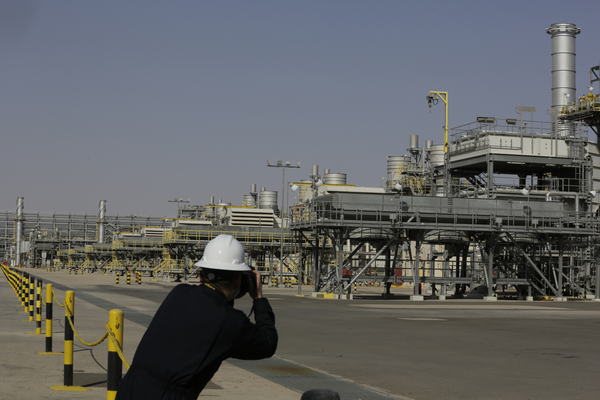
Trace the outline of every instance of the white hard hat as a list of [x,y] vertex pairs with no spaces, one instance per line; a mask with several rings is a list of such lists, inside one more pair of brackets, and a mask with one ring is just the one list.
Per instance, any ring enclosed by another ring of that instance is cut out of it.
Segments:
[[250,271],[251,269],[245,262],[245,256],[243,247],[240,242],[236,240],[233,236],[222,234],[213,239],[206,245],[202,259],[193,265],[203,268],[231,271]]

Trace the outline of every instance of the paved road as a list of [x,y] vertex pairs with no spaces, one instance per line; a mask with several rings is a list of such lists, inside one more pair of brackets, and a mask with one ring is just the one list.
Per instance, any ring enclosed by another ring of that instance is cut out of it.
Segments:
[[[349,301],[296,297],[297,289],[265,289],[275,311],[280,340],[277,356],[314,370],[337,376],[396,395],[416,399],[596,399],[600,397],[600,341],[598,335],[600,324],[600,303],[579,301],[557,303],[541,302],[460,300],[413,302],[404,299],[381,300],[376,289],[362,289],[358,294],[365,297]],[[161,282],[130,286],[107,284],[91,286],[84,293],[108,299],[118,297],[120,305],[144,315],[144,309],[139,302],[159,304],[173,285]],[[289,369],[291,379],[303,379],[306,369]],[[250,301],[242,300],[236,306],[249,312]],[[252,366],[241,366],[260,375]]]

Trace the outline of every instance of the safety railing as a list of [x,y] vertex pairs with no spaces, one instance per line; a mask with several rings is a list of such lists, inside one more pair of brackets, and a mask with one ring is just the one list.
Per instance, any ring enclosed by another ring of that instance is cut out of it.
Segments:
[[[64,354],[64,370],[63,385],[50,387],[55,390],[86,391],[90,389],[73,385],[74,342],[75,336],[83,346],[94,348],[108,339],[107,397],[110,400],[115,399],[118,387],[122,377],[122,365],[129,369],[129,365],[123,354],[123,328],[124,316],[123,311],[114,309],[109,312],[108,320],[103,328],[104,332],[101,338],[94,342],[85,341],[76,329],[75,322],[75,296],[73,291],[66,291],[63,303],[58,300],[52,284],[48,283],[46,287],[46,300],[42,299],[42,280],[22,271],[18,272],[2,264],[2,271],[5,277],[10,284],[21,303],[25,308],[24,312],[29,313],[32,322],[35,309],[36,336],[41,334],[41,326],[42,302],[46,307],[46,332],[45,351],[38,354]],[[59,353],[52,352],[53,314],[52,306],[54,301],[61,307],[65,309],[64,338],[64,353]]]

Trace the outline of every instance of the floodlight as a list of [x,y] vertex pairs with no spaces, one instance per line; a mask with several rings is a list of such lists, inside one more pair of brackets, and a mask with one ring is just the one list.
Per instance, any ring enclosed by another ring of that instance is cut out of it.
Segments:
[[292,192],[298,191],[296,190],[300,187],[298,185],[294,184],[292,184],[290,188],[291,188]]
[[589,192],[592,198],[595,198],[597,194],[597,191],[595,190],[593,190]]
[[590,85],[588,88],[589,92],[593,92],[593,88],[594,90],[593,86]]
[[525,196],[528,196],[530,192],[531,191],[527,188],[523,188],[525,189],[522,189],[521,193]]
[[319,179],[313,184],[317,187],[319,187],[323,185],[323,181],[320,179]]
[[399,182],[397,183],[396,183],[394,187],[397,191],[401,191],[403,188],[403,187]]

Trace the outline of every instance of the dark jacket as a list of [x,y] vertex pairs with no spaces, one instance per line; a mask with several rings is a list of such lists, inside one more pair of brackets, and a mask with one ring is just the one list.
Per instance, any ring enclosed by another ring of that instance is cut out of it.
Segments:
[[274,315],[267,299],[254,299],[255,325],[242,312],[232,307],[221,292],[202,285],[194,285],[180,284],[173,289],[158,310],[142,339],[137,349],[130,369],[123,379],[119,387],[116,398],[121,400],[132,399],[195,399],[217,371],[223,360],[232,357],[242,359],[259,359],[271,357],[276,350],[278,338],[274,323]]

